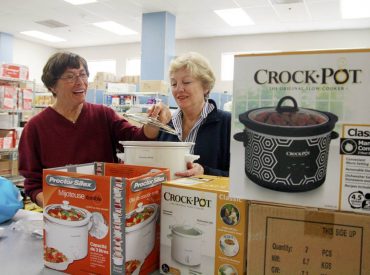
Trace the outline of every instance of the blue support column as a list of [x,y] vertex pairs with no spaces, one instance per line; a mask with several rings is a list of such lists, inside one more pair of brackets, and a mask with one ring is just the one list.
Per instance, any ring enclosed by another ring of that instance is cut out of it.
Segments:
[[147,13],[143,14],[142,21],[141,55],[141,80],[168,80],[168,67],[171,60],[175,55],[175,25],[176,23],[175,16],[167,12],[157,12],[153,13]]
[[9,34],[0,32],[0,63],[12,63],[13,61],[13,36]]

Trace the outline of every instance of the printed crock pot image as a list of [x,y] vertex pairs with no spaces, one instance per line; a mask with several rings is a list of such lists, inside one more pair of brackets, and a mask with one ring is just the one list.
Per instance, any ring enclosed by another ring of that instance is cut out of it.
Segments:
[[158,210],[159,206],[156,204],[149,204],[145,205],[140,201],[137,208],[127,214],[126,215],[126,226],[125,230],[126,234],[125,240],[126,248],[126,261],[125,266],[130,268],[132,274],[138,274],[142,264],[146,258],[151,252],[155,245],[156,227],[158,216],[159,215]]
[[[279,191],[290,192],[301,192],[315,189],[325,182],[326,170],[330,144],[330,140],[338,138],[338,134],[333,131],[338,118],[335,114],[311,109],[299,108],[295,99],[289,95],[280,99],[276,107],[268,107],[253,109],[239,115],[239,121],[245,125],[244,132],[234,134],[235,140],[243,142],[245,149],[245,175],[253,182],[263,187]],[[282,106],[287,101],[291,101],[294,106]]]
[[167,237],[171,239],[171,255],[173,259],[179,263],[189,266],[196,266],[201,264],[201,254],[203,231],[195,227],[188,225],[170,225],[171,233]]
[[223,264],[223,266],[222,264],[218,270],[218,275],[238,275],[238,273],[234,267],[234,266],[227,264]]
[[91,221],[91,214],[88,210],[70,205],[68,201],[63,201],[63,204],[52,204],[45,207],[44,214],[45,243],[45,247],[55,249],[59,253],[63,254],[71,260],[77,260],[86,257],[88,252],[88,234],[92,224]]

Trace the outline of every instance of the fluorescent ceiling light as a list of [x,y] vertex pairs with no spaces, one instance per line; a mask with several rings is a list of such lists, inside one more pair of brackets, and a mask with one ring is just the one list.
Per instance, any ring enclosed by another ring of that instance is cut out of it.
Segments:
[[98,27],[113,33],[120,35],[131,35],[136,34],[138,33],[128,28],[113,21],[103,21],[105,22],[100,22],[94,23],[92,24]]
[[47,41],[52,42],[61,42],[66,41],[65,39],[55,36],[43,32],[37,31],[24,31],[20,33],[26,35],[27,35],[32,37]]
[[368,0],[341,0],[341,10],[342,18],[347,19],[361,18],[365,18],[370,17],[370,1]]
[[239,8],[234,8],[234,9],[214,10],[215,13],[222,18],[225,22],[231,26],[241,26],[252,25],[254,24],[253,20],[249,17],[243,9]]
[[64,1],[69,3],[73,5],[80,5],[92,3],[97,2],[97,0],[64,0]]

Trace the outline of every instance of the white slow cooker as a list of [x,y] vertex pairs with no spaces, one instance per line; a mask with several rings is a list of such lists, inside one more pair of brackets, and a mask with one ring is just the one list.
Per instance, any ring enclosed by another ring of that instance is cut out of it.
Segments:
[[171,255],[174,260],[185,265],[191,266],[195,266],[201,264],[201,260],[202,240],[203,232],[199,229],[195,227],[187,225],[174,225],[170,227],[172,233],[167,237],[171,238]]
[[149,166],[170,168],[171,179],[176,178],[174,174],[175,172],[179,172],[187,170],[187,163],[199,159],[198,155],[190,154],[190,148],[195,143],[187,142],[176,142],[154,141],[122,141],[121,143],[124,147],[124,154],[118,155],[118,157],[122,159],[125,164]]
[[46,247],[54,248],[73,260],[81,259],[87,256],[88,250],[88,235],[91,225],[91,214],[88,210],[69,205],[69,201],[63,201],[63,204],[52,204],[45,207],[44,213],[45,243]]
[[[126,226],[125,230],[126,234],[126,261],[133,260],[139,260],[141,264],[150,253],[153,249],[155,244],[156,228],[156,223],[158,216],[158,204],[151,204],[143,205],[142,203],[138,203],[138,208],[126,214]],[[137,220],[133,223],[131,221],[133,220]],[[141,218],[146,215],[148,215],[147,217]],[[139,217],[138,219],[133,217]]]

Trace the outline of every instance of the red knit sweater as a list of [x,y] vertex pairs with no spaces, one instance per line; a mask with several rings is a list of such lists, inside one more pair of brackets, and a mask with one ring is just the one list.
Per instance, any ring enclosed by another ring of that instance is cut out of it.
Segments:
[[142,128],[138,128],[132,125],[117,114],[111,108],[101,105],[85,103],[76,123],[73,123],[62,116],[53,109],[49,107],[30,119],[27,123],[21,135],[19,146],[19,172],[25,179],[24,186],[26,194],[30,196],[31,200],[35,201],[36,195],[42,191],[42,173],[44,168],[48,168],[64,166],[70,164],[79,164],[97,161],[110,162],[117,162],[116,149],[120,140],[147,140],[143,132]]

